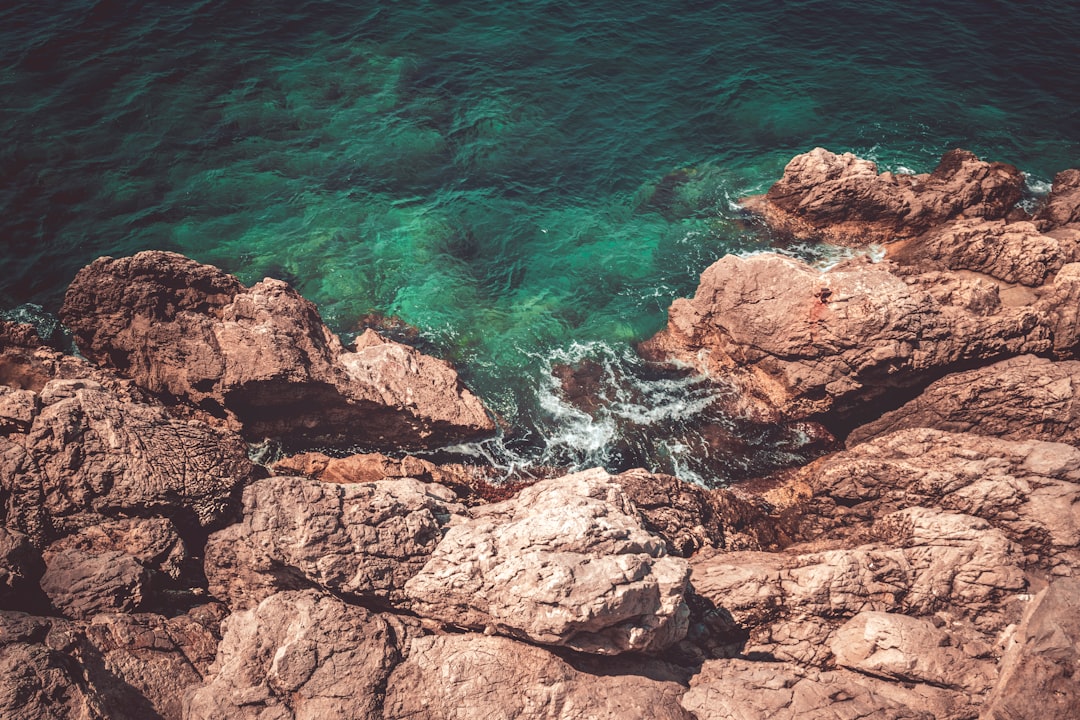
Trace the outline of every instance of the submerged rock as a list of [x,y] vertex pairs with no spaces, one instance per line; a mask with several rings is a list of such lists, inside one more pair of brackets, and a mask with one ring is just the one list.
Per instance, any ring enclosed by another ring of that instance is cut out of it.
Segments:
[[102,258],[81,270],[68,290],[61,313],[85,356],[130,378],[153,393],[183,399],[210,412],[235,416],[247,438],[284,437],[291,441],[399,447],[435,447],[491,434],[496,428],[478,399],[463,387],[451,366],[405,345],[384,340],[371,330],[358,337],[354,351],[348,352],[322,322],[315,307],[282,281],[266,279],[248,289],[224,272],[173,253],[146,251],[126,259]]

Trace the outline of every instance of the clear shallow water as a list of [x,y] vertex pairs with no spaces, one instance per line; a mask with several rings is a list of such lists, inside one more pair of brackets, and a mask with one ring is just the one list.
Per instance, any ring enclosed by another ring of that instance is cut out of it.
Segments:
[[[703,401],[701,387],[652,376],[633,361],[628,345],[662,328],[671,298],[692,293],[701,270],[726,252],[752,252],[767,238],[732,205],[737,197],[765,190],[792,155],[818,145],[876,158],[882,166],[930,170],[942,152],[957,145],[1020,166],[1037,184],[1080,162],[1080,74],[1071,71],[1080,52],[1080,10],[1073,2],[1043,5],[1036,12],[1003,2],[953,2],[935,9],[894,2],[594,2],[582,7],[538,0],[506,3],[202,2],[178,10],[160,2],[45,2],[5,4],[0,11],[0,124],[5,142],[0,149],[0,307],[34,302],[54,311],[76,269],[98,256],[163,247],[220,265],[250,283],[268,275],[288,280],[319,305],[330,326],[348,336],[366,312],[393,314],[420,329],[429,348],[456,363],[472,387],[515,429],[510,442],[475,449],[514,463],[645,464],[723,480],[723,464],[700,468],[692,435]],[[616,399],[584,418],[552,379],[552,364],[586,359],[646,387],[633,402]],[[761,439],[784,458],[777,438]]]

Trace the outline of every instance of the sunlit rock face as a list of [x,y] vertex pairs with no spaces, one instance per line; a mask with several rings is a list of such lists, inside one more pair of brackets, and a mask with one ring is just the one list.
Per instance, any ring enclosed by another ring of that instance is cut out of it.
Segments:
[[368,331],[349,352],[323,323],[315,306],[282,281],[267,279],[248,289],[224,272],[173,253],[147,251],[128,258],[101,258],[82,270],[70,286],[61,313],[86,357],[129,377],[153,393],[183,399],[213,413],[230,416],[248,438],[285,437],[294,442],[317,442],[392,447],[435,447],[491,434],[495,429],[481,402],[462,386],[455,371],[448,364]]

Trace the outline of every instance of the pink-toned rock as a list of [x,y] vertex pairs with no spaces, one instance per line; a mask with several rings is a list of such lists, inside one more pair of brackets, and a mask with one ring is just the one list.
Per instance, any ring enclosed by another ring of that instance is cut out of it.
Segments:
[[86,527],[51,544],[43,553],[47,564],[53,556],[72,550],[76,550],[90,554],[112,551],[122,552],[131,556],[144,567],[174,580],[180,578],[188,552],[173,523],[166,518],[121,518]]
[[526,720],[588,720],[606,718],[625,720],[692,720],[692,716],[678,705],[685,687],[670,679],[655,679],[638,673],[589,673],[544,649],[498,636],[457,634],[413,638],[406,660],[392,672],[386,689],[385,720],[420,718],[428,720],[470,720],[480,718]]
[[858,614],[838,629],[833,635],[830,647],[837,665],[858,672],[888,680],[928,684],[933,686],[963,691],[972,695],[984,695],[992,686],[997,676],[996,663],[974,657],[971,652],[955,646],[953,637],[929,620],[892,613],[867,611]]
[[147,570],[130,555],[119,551],[88,552],[75,549],[67,549],[50,555],[40,586],[52,603],[66,618],[87,619],[101,612],[134,612],[141,608],[149,592],[149,576]]
[[1080,581],[1074,578],[1055,580],[1031,602],[1020,625],[1016,629],[1001,664],[1000,680],[980,716],[986,720],[1040,720],[1075,717],[1080,704],[1080,684],[1076,681],[1080,670]]
[[970,434],[958,434],[920,428],[913,428],[882,436],[821,460],[800,471],[801,478],[813,489],[814,497],[801,508],[802,535],[808,538],[855,539],[879,517],[913,506],[937,507],[982,518],[1026,551],[1023,567],[1036,566],[1051,573],[1072,575],[1080,564],[1080,450],[1068,444],[1034,441],[1012,441]]
[[224,272],[173,253],[144,252],[128,258],[102,258],[81,270],[69,288],[60,314],[86,356],[129,377],[153,393],[184,399],[205,409],[236,417],[248,438],[279,437],[301,440],[392,447],[434,447],[487,435],[496,429],[478,399],[463,387],[450,365],[368,331],[358,338],[354,352],[348,352],[322,322],[315,307],[285,283],[268,278],[248,289]]
[[918,396],[901,407],[852,431],[846,440],[849,447],[889,433],[908,428],[929,428],[953,432],[964,432],[1015,440],[1043,440],[1080,444],[1080,361],[1057,362],[1025,354],[974,370],[952,373],[932,383]]
[[1052,349],[1055,356],[1062,359],[1071,359],[1080,357],[1080,263],[1071,263],[1062,267],[1052,281],[1040,289],[1036,308],[1044,314],[1053,339]]
[[1046,225],[1051,228],[1080,223],[1080,169],[1070,169],[1058,173],[1054,179],[1051,192],[1037,211],[1034,219],[1038,222]]
[[161,406],[150,404],[89,378],[48,380],[36,395],[40,408],[27,432],[0,436],[0,487],[3,491],[2,519],[7,525],[29,535],[39,548],[59,537],[108,518],[134,514],[155,514],[169,517],[185,532],[198,532],[222,522],[230,510],[234,489],[261,473],[247,458],[247,448],[237,435],[196,422],[173,419]]
[[933,230],[890,251],[890,258],[904,264],[932,265],[948,269],[980,272],[1007,283],[1016,283],[1032,287],[1041,286],[1064,265],[1080,259],[1080,230],[1061,230],[1051,234],[1042,234],[1036,224],[1028,221],[1008,222],[1004,220],[962,219]]
[[780,255],[765,254],[742,258],[726,256],[705,270],[694,298],[676,300],[670,308],[668,328],[640,346],[649,359],[681,362],[737,388],[744,402],[754,398],[763,409],[759,416],[769,419],[769,407],[787,419],[863,412],[868,404],[896,389],[917,385],[959,363],[993,360],[1027,352],[1045,352],[1052,344],[1046,315],[1030,307],[1011,307],[1000,304],[995,285],[927,275],[902,278],[890,272],[890,266],[856,259],[824,272]]
[[763,197],[747,200],[747,206],[762,215],[774,230],[801,239],[822,240],[842,245],[863,246],[917,236],[958,216],[998,219],[1005,217],[1022,197],[1024,184],[1023,174],[1010,164],[983,162],[964,149],[946,152],[937,168],[931,174],[909,175],[878,172],[876,164],[847,153],[837,155],[820,147],[791,159],[782,177]]
[[866,545],[800,552],[796,546],[782,553],[735,552],[692,557],[694,591],[725,611],[750,634],[746,653],[762,653],[784,660],[823,667],[832,662],[829,640],[840,624],[864,611],[894,612],[918,616],[947,611],[952,618],[975,623],[982,632],[998,632],[1018,615],[1016,595],[1025,588],[1023,552],[999,531],[981,518],[914,507],[886,515],[872,525]]
[[475,509],[472,520],[451,526],[425,566],[404,586],[414,613],[455,626],[497,633],[591,653],[610,655],[628,651],[658,652],[680,640],[687,633],[689,612],[684,599],[689,569],[684,559],[668,556],[662,539],[648,533],[622,489],[601,469],[538,482],[507,501]]
[[158,615],[100,614],[83,627],[86,639],[79,657],[83,664],[90,666],[96,683],[110,707],[143,718],[160,718],[164,720],[182,720],[182,698],[187,690],[203,683],[215,655],[220,635],[220,626],[227,613],[220,604],[198,606],[186,614],[168,618]]
[[876,720],[963,720],[975,717],[977,711],[958,693],[930,686],[892,683],[845,670],[823,671],[777,662],[752,662],[741,659],[708,660],[692,681],[681,703],[698,720],[835,720],[839,718],[872,718]]
[[[206,683],[185,693],[183,719],[193,720],[293,718],[297,720],[382,720],[383,691],[391,670],[401,659],[400,648],[416,630],[392,616],[382,616],[313,590],[275,594],[250,610],[233,614],[223,624],[223,637]],[[434,688],[415,688],[415,693]]]
[[236,610],[251,608],[278,591],[320,587],[351,599],[384,604],[404,601],[403,585],[424,566],[453,516],[464,516],[464,509],[447,488],[406,478],[372,483],[332,484],[296,477],[270,477],[254,483],[243,491],[242,521],[212,535],[206,545],[205,569],[211,593]]

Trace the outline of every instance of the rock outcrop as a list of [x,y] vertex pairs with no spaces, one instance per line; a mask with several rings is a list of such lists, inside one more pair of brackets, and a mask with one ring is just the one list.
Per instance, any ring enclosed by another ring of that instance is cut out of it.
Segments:
[[684,560],[667,555],[663,541],[647,532],[620,487],[604,471],[589,471],[541,482],[521,491],[514,499],[473,510],[474,519],[451,526],[425,566],[404,586],[413,612],[454,626],[497,633],[598,654],[660,650],[680,640],[688,629],[688,609],[684,599],[689,569]]
[[932,173],[915,175],[879,173],[875,164],[848,153],[837,155],[821,147],[791,159],[782,177],[763,197],[747,200],[747,207],[763,215],[773,229],[796,238],[825,241],[842,245],[862,246],[913,237],[959,216],[983,218],[990,220],[1005,218],[1023,195],[1024,177],[1016,167],[1002,163],[987,163],[965,150],[949,150]]
[[462,386],[455,371],[446,363],[367,331],[357,339],[353,352],[348,352],[322,322],[315,307],[284,282],[268,278],[248,289],[224,272],[170,252],[145,252],[123,259],[101,258],[80,271],[67,292],[61,314],[85,356],[130,378],[150,392],[187,401],[208,411],[236,418],[248,438],[287,437],[293,441],[377,445],[383,447],[433,447],[491,434],[495,428],[479,400]]
[[384,617],[315,590],[279,593],[265,599],[254,608],[231,615],[223,624],[223,638],[205,684],[188,690],[184,698],[184,720],[294,718],[298,720],[337,719],[382,720],[383,690],[390,672],[401,660],[401,646],[407,642],[413,628],[397,619]]
[[356,600],[377,604],[402,603],[405,583],[423,567],[440,541],[452,516],[464,514],[464,508],[454,502],[454,494],[442,486],[406,479],[370,483],[330,484],[297,477],[272,477],[255,482],[244,490],[242,521],[211,536],[206,546],[206,572],[211,593],[229,604],[233,610],[249,609],[276,592],[316,587]]
[[977,369],[949,374],[927,386],[919,396],[900,407],[852,431],[847,438],[848,445],[853,446],[875,437],[908,428],[929,428],[953,432],[964,432],[1016,440],[1042,440],[1080,444],[1080,361],[1054,362],[1048,359],[1025,355],[1005,360]]
[[627,720],[693,720],[693,716],[678,704],[685,687],[672,679],[660,679],[629,672],[592,673],[575,668],[570,662],[542,648],[498,636],[466,634],[419,637],[412,640],[407,659],[391,674],[386,691],[385,719],[392,720],[423,717],[432,720],[469,720],[477,718],[588,720],[596,718]]
[[899,388],[917,386],[959,364],[995,360],[1023,353],[1041,353],[1051,348],[1051,335],[1045,315],[1032,308],[1001,305],[996,288],[975,280],[947,282],[935,276],[898,277],[885,265],[856,259],[824,272],[790,258],[764,253],[744,258],[726,256],[706,269],[693,299],[677,299],[670,308],[668,328],[641,346],[644,353],[652,359],[681,362],[738,387],[744,398],[757,398],[763,408],[759,416],[794,419],[830,415],[832,419],[855,411]]

